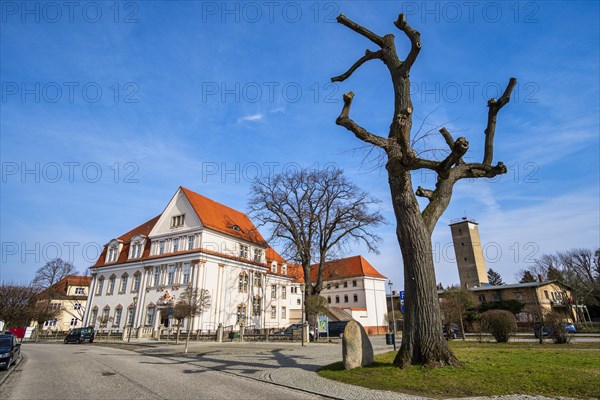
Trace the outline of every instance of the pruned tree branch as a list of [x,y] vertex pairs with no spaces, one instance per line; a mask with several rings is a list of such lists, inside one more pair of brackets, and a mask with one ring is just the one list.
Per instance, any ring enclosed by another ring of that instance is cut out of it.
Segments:
[[354,94],[352,91],[343,95],[344,105],[341,114],[336,120],[336,124],[344,127],[355,134],[356,137],[366,142],[385,149],[388,145],[388,139],[379,136],[371,133],[357,124],[351,119],[349,117],[350,108],[353,100]]
[[465,137],[460,137],[454,142],[451,153],[439,164],[437,170],[441,178],[447,178],[448,172],[452,166],[458,163],[462,157],[467,151],[469,147],[469,143]]
[[382,59],[383,55],[382,51],[380,50],[373,52],[367,49],[364,56],[360,58],[357,62],[354,63],[348,71],[341,75],[331,78],[331,82],[341,82],[347,79],[357,69],[364,63],[370,60],[377,59]]
[[454,146],[454,140],[450,132],[444,127],[442,127],[439,131],[445,140],[449,147],[451,151],[453,150]]
[[430,200],[432,199],[433,195],[434,192],[431,190],[422,188],[420,185],[415,193],[417,196],[426,198]]
[[409,39],[411,43],[411,49],[407,57],[402,64],[400,68],[400,75],[406,77],[409,75],[410,68],[411,68],[419,53],[421,48],[420,37],[420,33],[412,28],[407,22],[404,14],[400,14],[398,18],[394,23],[396,27],[405,33]]
[[347,18],[344,14],[340,14],[337,18],[337,22],[342,24],[370,40],[382,48],[384,44],[384,39],[376,34],[356,23]]
[[488,101],[488,115],[487,126],[485,130],[485,146],[483,164],[491,165],[493,158],[493,151],[495,130],[496,128],[497,115],[501,108],[509,102],[511,94],[517,82],[516,78],[510,78],[509,82],[502,96],[497,100],[493,98]]

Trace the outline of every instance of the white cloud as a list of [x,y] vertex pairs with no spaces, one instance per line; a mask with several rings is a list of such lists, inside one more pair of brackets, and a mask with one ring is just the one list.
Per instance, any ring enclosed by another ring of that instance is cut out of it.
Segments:
[[238,119],[237,123],[244,122],[254,122],[263,120],[264,116],[262,113],[255,113],[257,114],[247,115]]

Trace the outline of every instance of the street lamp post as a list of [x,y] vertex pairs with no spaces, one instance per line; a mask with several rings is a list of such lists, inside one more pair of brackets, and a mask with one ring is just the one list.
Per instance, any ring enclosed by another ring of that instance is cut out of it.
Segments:
[[395,317],[393,293],[392,288],[393,284],[391,280],[389,280],[388,283],[390,290],[390,296],[392,312],[392,316],[393,334],[393,340],[392,340],[394,351],[396,351],[396,342],[395,344],[396,336],[396,324]]
[[128,338],[128,343],[130,342],[131,336],[131,332],[134,324],[136,311],[136,307],[138,299],[137,295],[136,297],[135,295],[133,298],[134,311],[133,318],[129,327]]
[[302,284],[301,286],[302,294],[302,321],[301,340],[301,345],[304,346],[305,323],[305,292],[306,284]]

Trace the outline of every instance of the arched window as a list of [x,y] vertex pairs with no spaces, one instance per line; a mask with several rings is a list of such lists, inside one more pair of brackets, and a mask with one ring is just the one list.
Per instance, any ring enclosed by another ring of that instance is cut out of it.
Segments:
[[239,278],[238,291],[241,293],[247,293],[248,289],[249,278],[247,273],[240,273]]

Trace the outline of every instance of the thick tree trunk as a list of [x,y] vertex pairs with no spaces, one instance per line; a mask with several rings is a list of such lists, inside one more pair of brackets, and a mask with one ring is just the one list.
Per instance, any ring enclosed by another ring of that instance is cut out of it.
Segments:
[[399,176],[390,176],[389,181],[397,224],[397,235],[403,257],[405,287],[405,302],[404,325],[401,347],[393,363],[402,368],[415,364],[425,365],[435,367],[446,365],[459,365],[458,361],[449,348],[447,341],[443,338],[442,325],[432,253],[431,237],[423,221],[418,203],[413,193],[410,174],[407,170]]

